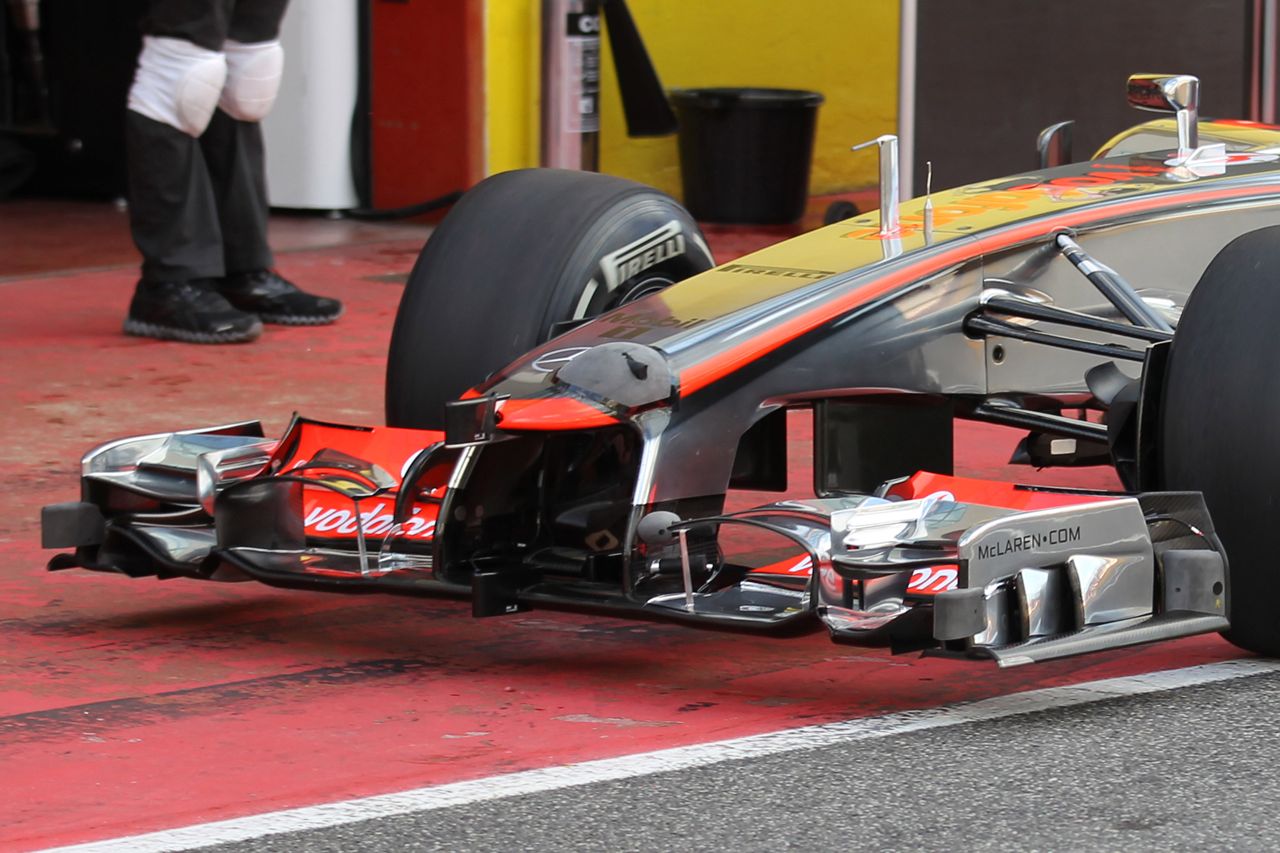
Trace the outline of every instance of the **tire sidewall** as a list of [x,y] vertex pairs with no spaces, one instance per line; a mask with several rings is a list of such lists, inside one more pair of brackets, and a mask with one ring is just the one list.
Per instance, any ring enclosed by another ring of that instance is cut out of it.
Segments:
[[386,397],[387,423],[393,426],[442,429],[444,406],[526,352],[577,323],[637,296],[711,268],[714,263],[696,222],[676,201],[652,188],[624,179],[592,173],[540,169],[501,173],[483,181],[464,196],[429,239],[409,277],[397,313],[388,354]]
[[[652,292],[711,268],[715,264],[695,221],[670,199],[653,190],[622,199],[614,208],[605,212],[595,226],[583,236],[569,256],[550,297],[543,318],[544,336],[528,344],[527,350],[548,340],[550,328],[557,322],[588,319],[643,295],[637,291]],[[594,287],[594,292],[588,296],[587,290]]]

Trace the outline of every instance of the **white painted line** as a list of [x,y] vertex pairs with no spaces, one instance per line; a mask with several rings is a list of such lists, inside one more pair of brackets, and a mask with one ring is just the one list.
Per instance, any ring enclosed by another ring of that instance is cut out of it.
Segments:
[[571,787],[680,770],[737,760],[997,719],[1130,696],[1161,692],[1280,671],[1280,660],[1241,659],[1180,669],[1036,690],[928,710],[910,711],[632,755],[522,772],[323,805],[300,808],[55,849],[45,853],[144,853],[198,849],[220,844],[451,807]]

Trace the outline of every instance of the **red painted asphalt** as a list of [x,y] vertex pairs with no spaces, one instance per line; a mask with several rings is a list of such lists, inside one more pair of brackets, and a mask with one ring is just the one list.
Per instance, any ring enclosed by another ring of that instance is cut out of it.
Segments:
[[[127,269],[1,283],[0,352],[3,356],[0,462],[10,481],[0,502],[0,752],[6,795],[0,802],[0,850],[18,850],[107,837],[533,768],[1235,657],[1239,653],[1215,636],[1013,670],[832,645],[822,634],[772,639],[545,611],[477,622],[460,602],[280,591],[256,585],[140,580],[81,572],[45,573],[37,539],[40,505],[75,498],[77,459],[88,446],[111,437],[261,416],[271,432],[281,430],[293,408],[332,420],[380,423],[384,350],[400,287],[388,278],[408,270],[418,247],[405,242],[281,256],[285,274],[348,301],[348,316],[331,328],[269,330],[261,342],[243,347],[203,348],[125,338],[117,333],[133,280]],[[1014,433],[968,424],[959,430],[962,474],[998,474]],[[1082,485],[1106,483],[1095,470],[1039,478]],[[721,259],[740,249],[721,238]]]

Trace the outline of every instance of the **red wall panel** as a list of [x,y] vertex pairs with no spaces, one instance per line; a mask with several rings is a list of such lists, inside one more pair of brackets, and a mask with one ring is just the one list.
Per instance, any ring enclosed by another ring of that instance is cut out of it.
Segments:
[[414,204],[471,186],[483,176],[483,0],[373,0],[370,17],[370,134],[373,205],[378,208],[393,208]]

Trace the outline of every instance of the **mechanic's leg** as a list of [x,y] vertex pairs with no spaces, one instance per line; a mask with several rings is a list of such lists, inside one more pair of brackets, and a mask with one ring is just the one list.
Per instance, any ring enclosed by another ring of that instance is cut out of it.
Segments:
[[267,238],[268,200],[265,178],[264,147],[260,123],[234,119],[220,108],[215,113],[199,143],[212,185],[211,198],[217,203],[215,212],[222,236],[219,264],[229,274],[269,268],[275,263]]
[[179,281],[218,276],[222,271],[222,244],[213,192],[197,137],[205,131],[227,72],[223,55],[182,39],[147,35],[144,41],[128,102],[126,133],[132,234],[143,257],[143,279]]
[[201,142],[213,182],[224,239],[223,243],[226,272],[238,273],[271,267],[275,263],[267,241],[268,200],[265,179],[265,160],[260,121],[269,113],[278,92],[284,57],[278,38],[280,25],[289,0],[233,0],[223,49],[228,61],[228,77],[219,101],[220,107]]
[[279,26],[289,0],[237,0],[229,23],[229,37],[224,46],[228,64],[228,77],[215,115],[201,142],[214,188],[222,234],[226,276],[218,288],[236,307],[253,312],[266,322],[294,324],[316,324],[333,322],[343,310],[338,301],[304,293],[272,271],[274,259],[267,240],[268,198],[265,177],[264,147],[260,123],[274,104],[283,68],[283,53],[278,40]]
[[208,282],[224,273],[222,243],[213,189],[198,140],[212,116],[226,77],[226,59],[218,49],[226,31],[232,0],[153,0],[128,104],[126,129],[131,231],[143,258],[142,274],[125,323],[126,333],[197,342],[217,342],[252,339],[262,331],[257,318],[233,308]]
[[195,139],[170,125],[130,109],[126,116],[126,132],[130,223],[133,239],[143,257],[142,280],[148,282],[186,281],[219,277],[223,272],[223,250],[214,198],[201,150]]

